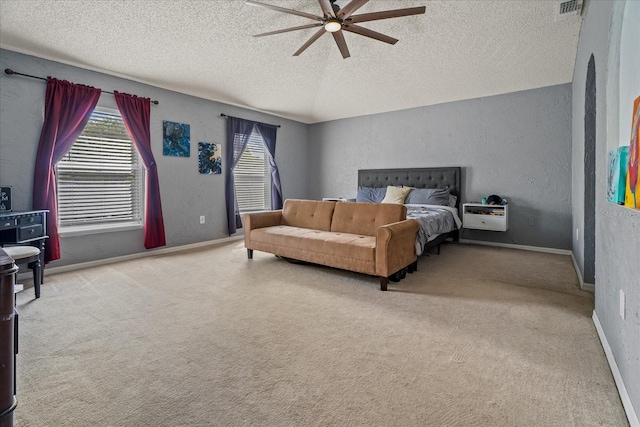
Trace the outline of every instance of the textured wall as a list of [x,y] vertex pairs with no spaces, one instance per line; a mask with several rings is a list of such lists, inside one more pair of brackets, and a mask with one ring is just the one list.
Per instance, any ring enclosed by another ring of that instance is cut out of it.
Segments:
[[479,240],[564,249],[571,249],[571,84],[556,86],[483,98],[334,121],[311,125],[310,140],[310,195],[315,198],[334,196],[355,197],[357,186],[357,169],[382,168],[463,166],[462,196],[464,201],[479,201],[481,197],[496,194],[508,199],[510,206],[509,230],[505,233],[465,230],[463,237]]
[[[624,2],[610,2],[590,1],[584,14],[573,83],[573,192],[576,196],[573,201],[573,211],[574,227],[580,230],[580,239],[574,239],[573,252],[580,265],[584,255],[582,243],[584,200],[580,195],[584,193],[584,96],[588,63],[592,53],[595,59],[597,93],[596,156],[596,235],[595,310],[613,354],[631,401],[637,414],[640,406],[640,212],[606,202],[607,151],[618,146],[619,140],[618,93],[627,89],[619,86],[617,55]],[[620,289],[626,294],[626,315],[624,321],[619,314],[619,301]],[[613,54],[613,60],[609,63],[609,54]],[[636,71],[636,79],[640,73]]]
[[[157,99],[161,104],[151,106],[151,131],[152,145],[158,168],[167,240],[167,246],[175,246],[227,237],[224,192],[224,175],[203,175],[198,173],[197,142],[225,143],[226,121],[220,117],[220,113],[281,125],[278,131],[276,158],[278,163],[285,198],[303,198],[307,196],[306,168],[308,129],[307,125],[126,80],[0,49],[0,69],[10,68],[23,73],[39,76],[51,76],[108,90],[116,90]],[[14,210],[31,210],[34,162],[43,118],[45,82],[18,76],[7,76],[3,71],[0,75],[0,184],[13,186]],[[61,238],[62,259],[51,264],[53,266],[64,265],[145,251],[143,244],[142,230],[115,232]],[[163,119],[191,124],[191,157],[186,158],[162,156],[162,123]],[[97,105],[116,108],[113,95],[103,94]],[[199,215],[206,215],[206,224],[199,225]]]

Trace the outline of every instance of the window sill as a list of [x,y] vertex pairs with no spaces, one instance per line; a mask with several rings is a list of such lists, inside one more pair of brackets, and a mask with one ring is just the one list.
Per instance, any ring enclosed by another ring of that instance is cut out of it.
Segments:
[[69,226],[59,229],[59,237],[71,237],[89,235],[113,232],[117,232],[135,230],[144,228],[142,223],[122,223],[120,224],[97,225],[75,226]]

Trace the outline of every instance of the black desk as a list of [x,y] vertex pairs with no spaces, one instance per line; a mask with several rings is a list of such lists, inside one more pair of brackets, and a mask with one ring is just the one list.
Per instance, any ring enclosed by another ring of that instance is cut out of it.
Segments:
[[21,245],[26,244],[35,246],[40,249],[40,254],[41,272],[40,283],[43,283],[45,260],[45,241],[48,237],[46,233],[46,215],[49,210],[38,210],[36,211],[12,212],[4,212],[0,213],[0,246],[11,244],[16,244]]

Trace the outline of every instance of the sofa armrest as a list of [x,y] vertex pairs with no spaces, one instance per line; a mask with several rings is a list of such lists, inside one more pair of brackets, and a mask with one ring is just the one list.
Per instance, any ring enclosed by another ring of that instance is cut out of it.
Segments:
[[243,229],[248,230],[273,226],[281,224],[282,210],[276,210],[274,211],[267,211],[251,213],[244,214],[243,219]]
[[275,211],[268,211],[244,214],[243,219],[243,225],[245,245],[246,249],[251,249],[250,238],[250,232],[254,229],[262,228],[279,225],[281,224],[282,210],[277,210]]
[[419,224],[416,220],[410,219],[378,227],[376,234],[376,274],[381,277],[387,277],[417,260],[417,255],[415,251],[415,244],[416,238],[419,228]]

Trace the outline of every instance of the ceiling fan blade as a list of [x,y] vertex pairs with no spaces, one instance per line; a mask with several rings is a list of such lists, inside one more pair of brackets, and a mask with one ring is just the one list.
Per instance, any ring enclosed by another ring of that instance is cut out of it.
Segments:
[[338,12],[338,16],[339,18],[344,20],[348,18],[358,9],[368,2],[370,0],[353,0]]
[[425,6],[420,7],[408,8],[391,10],[354,15],[349,18],[349,22],[357,23],[392,18],[414,15],[420,14],[424,14],[426,10]]
[[325,17],[329,16],[334,18],[336,17],[330,2],[329,0],[318,0],[319,3],[323,11]]
[[268,32],[254,35],[253,37],[261,37],[266,36],[283,33],[293,31],[311,28],[318,27],[324,25],[321,23],[313,23],[315,24],[310,24],[301,26],[293,27],[285,29]]
[[326,33],[325,29],[321,28],[320,30],[316,32],[313,36],[294,53],[293,56],[298,56],[305,50],[321,36]]
[[384,42],[394,45],[399,40],[372,30],[352,24],[343,26],[343,30],[358,34],[378,40]]
[[290,9],[280,7],[251,0],[245,0],[245,4],[262,7],[276,11],[295,15],[300,16],[314,20],[322,21],[323,17],[319,17],[311,14]]
[[332,33],[332,34],[337,45],[342,55],[343,59],[350,57],[350,55],[343,32],[342,34],[342,31],[337,31]]

